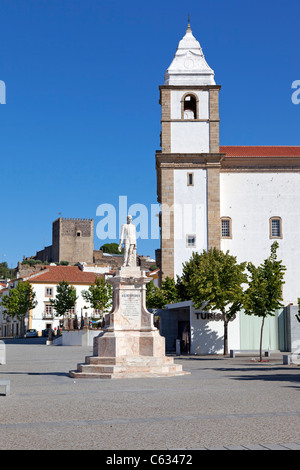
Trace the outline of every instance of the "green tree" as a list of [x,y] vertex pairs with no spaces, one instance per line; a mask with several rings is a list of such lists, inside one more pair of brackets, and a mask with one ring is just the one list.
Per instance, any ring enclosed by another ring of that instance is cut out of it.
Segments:
[[147,308],[164,308],[165,305],[172,303],[180,302],[180,298],[179,293],[176,282],[173,278],[167,277],[162,281],[161,289],[155,286],[152,279],[147,285],[146,298],[146,302]]
[[191,259],[183,265],[183,273],[181,283],[181,289],[188,298],[192,300],[196,309],[201,309],[205,311],[216,309],[222,313],[224,324],[224,355],[228,355],[228,324],[230,320],[234,319],[236,314],[240,309],[242,305],[243,288],[242,285],[247,282],[247,276],[244,272],[246,267],[246,262],[238,264],[235,257],[229,254],[229,250],[225,253],[215,248],[212,248],[201,253],[193,253]]
[[149,267],[149,271],[154,271],[158,269],[159,268],[155,265],[153,265]]
[[38,264],[42,264],[40,260],[36,260],[32,258],[28,259],[23,260],[21,264],[24,265],[34,266],[34,265]]
[[298,314],[297,312],[296,317],[298,321],[299,323],[300,321],[300,298],[298,298]]
[[262,264],[257,267],[251,263],[248,263],[247,268],[250,274],[249,284],[244,296],[244,302],[245,313],[248,315],[254,315],[262,318],[260,338],[260,361],[262,361],[262,344],[264,323],[267,316],[274,316],[276,310],[283,306],[281,302],[282,298],[282,287],[284,283],[284,273],[286,269],[282,262],[277,260],[277,256],[278,242],[274,242],[271,247],[271,254]]
[[163,294],[160,288],[158,288],[154,283],[152,279],[147,285],[146,288],[146,304],[147,308],[163,308],[165,304]]
[[56,298],[54,299],[50,299],[50,302],[53,307],[55,311],[56,316],[60,316],[64,317],[68,313],[71,308],[75,306],[77,298],[76,295],[76,289],[66,281],[63,281],[58,284]]
[[8,295],[2,295],[1,304],[5,313],[9,316],[13,318],[15,317],[22,322],[22,326],[23,328],[24,319],[28,311],[33,309],[37,306],[36,295],[30,283],[28,281],[24,282],[18,282],[17,286],[10,290]]
[[[99,249],[103,251],[103,253],[117,254],[121,254],[120,253],[118,250],[118,246],[120,246],[116,243],[107,243],[103,245]],[[121,252],[122,254],[124,252],[124,248],[123,247]]]
[[85,301],[89,302],[93,309],[97,309],[101,311],[102,319],[105,312],[111,307],[112,303],[112,288],[111,284],[107,283],[103,277],[96,277],[95,281],[88,289],[82,292],[82,296]]
[[1,262],[0,265],[0,279],[9,279],[13,278],[14,274],[14,269],[12,269],[8,268],[7,262]]

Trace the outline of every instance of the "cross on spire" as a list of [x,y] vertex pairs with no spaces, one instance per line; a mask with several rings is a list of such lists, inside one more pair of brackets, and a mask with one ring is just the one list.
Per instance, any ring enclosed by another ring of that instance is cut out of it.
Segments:
[[190,22],[190,14],[187,15],[188,20],[188,24],[187,31],[191,31]]

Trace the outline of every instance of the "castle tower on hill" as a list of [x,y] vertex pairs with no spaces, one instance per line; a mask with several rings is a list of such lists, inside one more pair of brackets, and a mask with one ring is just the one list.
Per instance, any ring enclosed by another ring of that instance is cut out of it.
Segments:
[[52,235],[52,253],[53,261],[55,260],[60,261],[65,260],[71,263],[75,263],[79,261],[83,261],[87,263],[93,263],[93,258],[94,242],[93,238],[94,230],[94,223],[92,219],[70,219],[60,218],[53,222]]
[[67,261],[71,264],[79,262],[93,263],[94,239],[94,223],[93,219],[72,218],[59,218],[53,222],[52,229],[52,245],[41,251],[37,252],[36,259],[40,260],[43,262],[47,261],[52,262],[56,262]]
[[165,74],[164,85],[160,87],[161,121],[161,151],[156,152],[157,187],[158,201],[161,205],[161,216],[160,220],[161,236],[160,258],[162,278],[180,274],[182,262],[189,259],[192,247],[196,252],[212,247],[220,248],[220,193],[219,176],[221,155],[219,148],[219,92],[221,87],[215,83],[214,73],[207,63],[200,45],[193,35],[189,24],[185,35],[179,43],[174,59]]

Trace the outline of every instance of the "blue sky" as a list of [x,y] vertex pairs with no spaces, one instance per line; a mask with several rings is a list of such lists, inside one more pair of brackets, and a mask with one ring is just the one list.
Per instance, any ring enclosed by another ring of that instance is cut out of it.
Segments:
[[[300,4],[298,0],[242,0],[185,1],[171,0],[145,2],[113,0],[0,0],[0,79],[6,83],[6,105],[0,105],[1,204],[0,209],[0,260],[13,267],[25,256],[30,256],[52,242],[52,223],[60,214],[64,217],[94,218],[96,228],[100,218],[96,216],[97,207],[105,202],[118,207],[119,196],[127,196],[128,206],[135,203],[144,204],[150,212],[151,204],[156,204],[155,152],[159,147],[160,122],[159,85],[163,84],[165,70],[171,63],[179,41],[185,33],[189,13],[193,34],[200,42],[208,63],[215,71],[216,82],[222,86],[220,94],[220,137],[222,145],[300,145],[300,107],[291,103],[292,81],[300,80],[299,57],[299,30]],[[138,241],[138,253],[153,256],[159,246],[159,239]],[[99,240],[95,231],[95,249],[108,240]]]

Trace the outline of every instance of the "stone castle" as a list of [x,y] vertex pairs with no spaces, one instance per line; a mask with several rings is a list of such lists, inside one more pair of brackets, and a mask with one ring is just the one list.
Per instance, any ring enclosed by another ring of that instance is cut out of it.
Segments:
[[94,239],[93,241],[94,227],[94,223],[93,219],[73,218],[59,218],[52,223],[52,245],[44,248],[44,249],[36,253],[35,259],[45,262],[56,262],[67,261],[71,264],[79,262],[93,263]]
[[[98,266],[110,266],[112,270],[119,268],[123,262],[123,255],[119,254],[107,254],[100,250],[94,250],[94,220],[81,218],[57,218],[52,225],[52,245],[46,247],[42,250],[37,252],[32,258],[40,261],[43,263],[60,263],[64,261],[70,264],[82,263],[91,264],[95,264]],[[148,269],[155,264],[153,260],[141,255],[137,255],[137,265]]]

